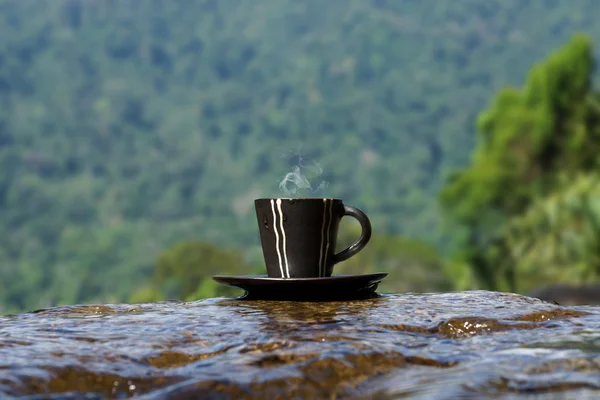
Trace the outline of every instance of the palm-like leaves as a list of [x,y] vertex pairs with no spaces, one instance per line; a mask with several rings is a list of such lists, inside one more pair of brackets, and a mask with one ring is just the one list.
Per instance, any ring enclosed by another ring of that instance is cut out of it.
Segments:
[[515,264],[520,289],[527,289],[531,286],[538,285],[540,281],[565,282],[577,283],[597,278],[600,272],[600,176],[594,174],[578,175],[572,182],[565,182],[551,194],[534,202],[523,215],[512,218],[507,227],[505,235],[510,257]]
[[600,235],[600,178],[596,174],[600,149],[600,110],[597,93],[592,91],[591,80],[593,65],[590,40],[578,35],[530,71],[524,88],[502,90],[490,108],[479,117],[479,143],[470,166],[456,174],[440,194],[442,202],[451,217],[468,232],[457,265],[469,265],[475,286],[499,290],[516,290],[547,281],[581,281],[598,275]]

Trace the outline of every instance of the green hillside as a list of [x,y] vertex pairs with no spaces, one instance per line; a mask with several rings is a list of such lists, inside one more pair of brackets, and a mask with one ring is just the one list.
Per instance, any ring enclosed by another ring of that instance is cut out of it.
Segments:
[[301,157],[305,166],[317,161],[324,171],[310,183],[328,182],[328,186],[314,195],[338,197],[367,211],[377,233],[418,238],[444,251],[452,246],[454,235],[442,233],[436,197],[451,171],[468,163],[475,144],[475,119],[504,85],[521,85],[530,67],[579,31],[600,40],[600,26],[595,19],[600,3],[594,1],[420,0],[237,0],[157,1],[0,0],[0,269],[0,310],[29,309],[58,303],[124,301],[150,275],[157,255],[176,243],[193,238],[227,248],[238,248],[252,265],[261,264],[252,199],[280,195],[279,183]]

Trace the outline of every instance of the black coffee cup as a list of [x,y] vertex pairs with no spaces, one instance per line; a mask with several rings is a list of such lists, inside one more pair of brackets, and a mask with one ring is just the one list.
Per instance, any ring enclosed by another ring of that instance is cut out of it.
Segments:
[[[371,225],[367,216],[358,208],[344,205],[341,199],[321,198],[304,198],[300,199],[280,198],[263,198],[255,200],[255,205],[263,251],[268,276],[275,278],[301,278],[328,277],[332,275],[334,265],[351,257],[364,248],[371,236]],[[362,231],[360,238],[347,248],[336,254],[335,249],[339,223],[343,216],[351,216],[357,219],[361,225]]]

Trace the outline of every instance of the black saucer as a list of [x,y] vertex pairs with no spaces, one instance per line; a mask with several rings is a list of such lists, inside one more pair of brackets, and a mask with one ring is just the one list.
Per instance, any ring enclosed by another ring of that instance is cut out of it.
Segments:
[[271,278],[265,275],[239,276],[212,276],[215,281],[225,285],[244,289],[247,293],[240,299],[249,300],[284,300],[307,301],[334,301],[363,299],[377,297],[376,291],[378,284],[389,274],[385,273],[373,273],[358,275],[334,275],[330,277],[300,278]]

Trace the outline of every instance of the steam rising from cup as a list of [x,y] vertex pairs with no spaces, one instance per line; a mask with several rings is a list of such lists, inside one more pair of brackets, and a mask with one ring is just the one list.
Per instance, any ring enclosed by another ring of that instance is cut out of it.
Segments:
[[284,178],[280,181],[279,186],[280,190],[285,193],[286,196],[291,196],[301,194],[300,192],[305,190],[311,193],[315,193],[324,189],[328,185],[326,181],[321,180],[316,188],[311,185],[304,171],[309,172],[313,181],[321,175],[322,175],[323,170],[319,163],[314,161],[309,165],[305,165],[302,158],[298,155],[298,164],[293,166],[292,171],[286,174]]

